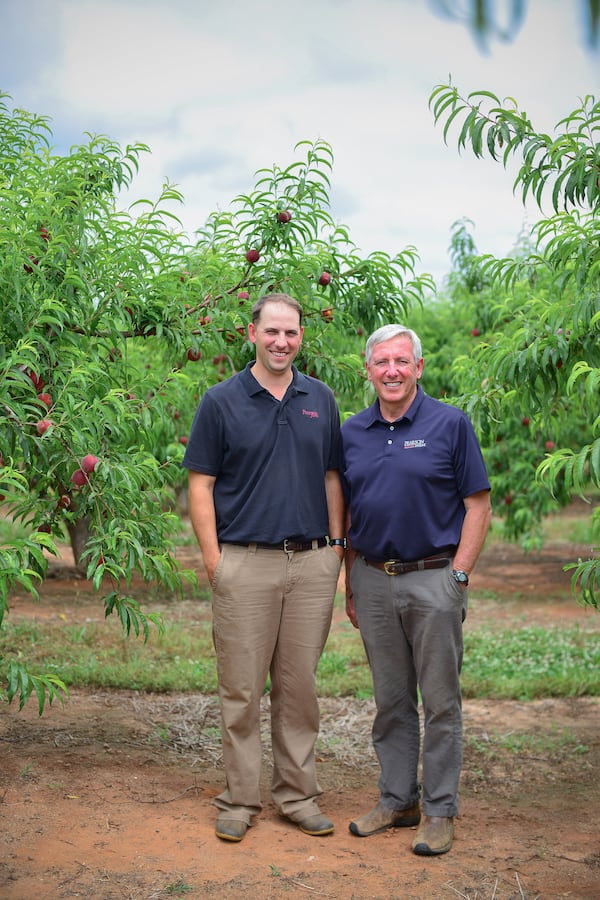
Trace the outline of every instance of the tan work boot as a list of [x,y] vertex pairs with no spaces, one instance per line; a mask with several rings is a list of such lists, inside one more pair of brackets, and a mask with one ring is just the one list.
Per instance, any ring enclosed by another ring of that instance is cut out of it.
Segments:
[[319,813],[305,818],[296,822],[300,829],[306,834],[313,836],[323,836],[328,835],[334,832],[334,824],[323,815]]
[[249,826],[246,822],[229,818],[225,815],[218,816],[215,833],[222,840],[233,842],[238,842],[242,840]]
[[349,830],[355,835],[364,837],[379,833],[391,828],[416,826],[420,822],[420,809],[418,803],[406,810],[392,810],[379,801],[375,808],[368,813],[349,824]]
[[413,852],[418,855],[438,855],[448,852],[451,848],[454,836],[454,817],[445,817],[424,815],[412,845]]

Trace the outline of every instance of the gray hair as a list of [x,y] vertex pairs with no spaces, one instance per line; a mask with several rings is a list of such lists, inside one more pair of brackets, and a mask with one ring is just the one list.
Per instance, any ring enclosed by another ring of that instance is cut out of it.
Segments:
[[369,363],[375,346],[379,344],[400,336],[405,336],[410,339],[412,346],[415,362],[418,362],[422,356],[422,349],[421,342],[417,334],[409,328],[399,324],[390,324],[381,327],[371,334],[367,341],[365,354],[366,362]]

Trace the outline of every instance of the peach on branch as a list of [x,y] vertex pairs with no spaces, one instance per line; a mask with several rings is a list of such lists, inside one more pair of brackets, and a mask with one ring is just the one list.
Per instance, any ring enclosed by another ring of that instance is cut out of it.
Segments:
[[33,385],[36,392],[41,392],[45,385],[44,379],[32,370],[28,370],[27,374],[31,381]]
[[47,407],[50,408],[52,405],[52,396],[48,393],[39,393],[36,398]]
[[87,454],[81,461],[81,468],[84,473],[88,474],[94,471],[99,461],[98,457],[92,454]]
[[41,436],[54,424],[51,420],[47,419],[43,419],[36,423],[36,429],[39,435]]
[[258,250],[254,248],[251,248],[246,252],[245,257],[248,263],[253,264],[257,262],[260,258],[260,254]]
[[74,487],[77,489],[81,487],[87,483],[88,479],[86,473],[81,469],[77,469],[70,475],[70,480]]
[[328,271],[323,271],[318,280],[318,284],[322,286],[328,286],[331,280],[331,275]]

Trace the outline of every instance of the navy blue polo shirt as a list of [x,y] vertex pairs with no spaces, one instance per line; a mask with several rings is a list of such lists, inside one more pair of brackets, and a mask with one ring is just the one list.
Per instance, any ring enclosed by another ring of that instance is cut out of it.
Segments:
[[342,426],[342,481],[351,516],[350,538],[354,550],[368,559],[379,561],[390,559],[417,560],[458,545],[465,513],[463,499],[474,493],[490,488],[482,453],[471,422],[461,410],[429,397],[419,387],[415,399],[404,416],[391,424],[381,416],[378,398],[373,405],[348,419]]
[[207,390],[196,412],[183,461],[186,468],[216,477],[214,496],[219,541],[278,543],[287,538],[317,539],[328,534],[329,522],[325,486],[325,471],[339,469],[340,439],[339,413],[332,390],[321,382],[292,369],[293,379],[281,401],[277,400],[253,378],[250,362],[243,371]]

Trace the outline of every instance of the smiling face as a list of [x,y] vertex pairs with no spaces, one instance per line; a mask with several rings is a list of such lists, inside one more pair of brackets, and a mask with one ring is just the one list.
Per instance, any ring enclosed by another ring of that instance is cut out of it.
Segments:
[[404,414],[416,396],[417,384],[423,370],[423,359],[415,360],[412,343],[408,336],[402,335],[377,344],[373,348],[369,362],[365,363],[368,376],[379,398],[382,415],[390,421],[394,421]]
[[283,302],[266,302],[261,310],[259,319],[248,326],[249,338],[256,346],[256,361],[253,371],[258,380],[289,375],[292,364],[300,349],[304,329],[300,324],[299,314],[293,307]]

